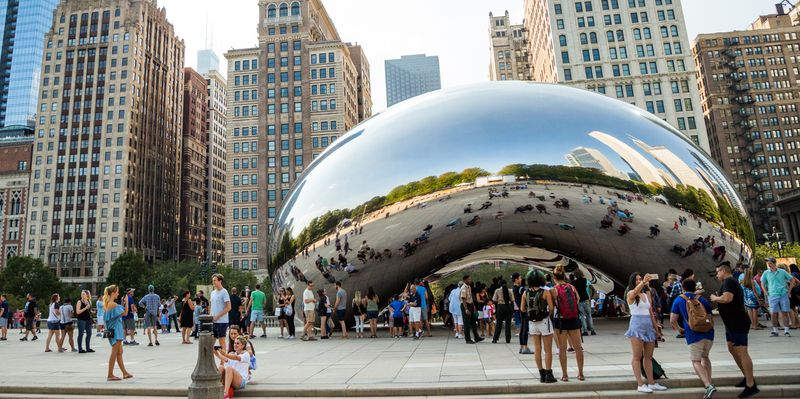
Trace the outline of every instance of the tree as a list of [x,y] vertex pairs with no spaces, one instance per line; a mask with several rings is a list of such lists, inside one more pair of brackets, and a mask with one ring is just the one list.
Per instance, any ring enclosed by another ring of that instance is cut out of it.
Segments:
[[152,267],[145,262],[142,254],[131,252],[125,252],[117,258],[117,259],[112,265],[107,277],[108,284],[114,284],[118,286],[123,290],[130,288],[134,288],[143,292],[147,284],[152,281]]
[[52,294],[58,292],[62,289],[62,285],[60,281],[50,269],[43,264],[42,260],[34,258],[17,256],[9,259],[5,268],[0,273],[0,288],[2,292],[12,294],[21,298],[30,293],[37,298],[47,299]]
[[[233,287],[237,287],[240,291],[243,290],[245,286],[251,287],[252,290],[258,282],[258,280],[254,274],[248,271],[244,271],[232,268],[228,266],[222,266],[218,268],[218,273],[222,274],[224,278],[224,286],[229,290]],[[209,278],[207,284],[211,283]]]

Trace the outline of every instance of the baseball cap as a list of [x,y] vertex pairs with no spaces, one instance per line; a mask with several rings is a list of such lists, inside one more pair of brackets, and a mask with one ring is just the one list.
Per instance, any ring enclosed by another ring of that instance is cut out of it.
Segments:
[[773,263],[776,263],[776,258],[772,257],[768,258],[766,258],[765,261]]

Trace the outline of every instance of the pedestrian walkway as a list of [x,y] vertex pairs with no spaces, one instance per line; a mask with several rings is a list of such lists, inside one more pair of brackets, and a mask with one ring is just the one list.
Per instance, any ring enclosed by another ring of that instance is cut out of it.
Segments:
[[[326,341],[304,342],[298,340],[290,341],[276,338],[277,329],[268,329],[269,339],[254,338],[259,366],[248,389],[272,388],[327,388],[362,387],[409,383],[423,387],[430,383],[430,388],[451,383],[458,383],[476,386],[522,382],[537,383],[539,375],[532,355],[519,355],[515,339],[511,344],[491,344],[488,340],[476,345],[467,345],[460,339],[455,339],[450,331],[437,326],[433,332],[435,337],[418,340],[389,338],[386,330],[379,331],[380,339],[341,339],[336,337]],[[160,347],[124,347],[125,364],[135,376],[133,380],[111,383],[105,381],[109,346],[99,338],[92,338],[95,354],[44,353],[43,341],[19,342],[10,334],[10,340],[0,343],[0,393],[4,387],[26,385],[64,387],[113,387],[186,389],[198,354],[196,345],[180,345],[180,336],[176,333],[163,335]],[[630,344],[623,336],[628,319],[600,320],[596,323],[598,336],[585,337],[586,361],[584,385],[611,380],[630,380],[631,391],[635,388],[630,368]],[[800,375],[800,331],[793,337],[769,337],[769,330],[751,332],[750,342],[757,378],[778,373]],[[654,354],[671,379],[695,379],[688,357],[685,341],[671,334]],[[738,371],[725,346],[723,329],[718,329],[715,343],[711,355],[715,376],[736,376]],[[553,368],[558,371],[556,360]]]

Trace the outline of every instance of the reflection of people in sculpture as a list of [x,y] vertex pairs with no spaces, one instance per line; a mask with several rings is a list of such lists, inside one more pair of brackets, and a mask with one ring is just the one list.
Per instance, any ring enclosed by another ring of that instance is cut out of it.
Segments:
[[357,273],[358,271],[353,264],[349,264],[343,269],[349,274]]
[[482,210],[487,209],[492,205],[492,202],[490,201],[485,201],[482,205],[478,210]]
[[533,205],[529,204],[523,206],[519,206],[515,209],[514,214],[519,213],[523,213],[534,210],[533,209]]
[[631,229],[627,224],[623,222],[619,227],[617,230],[620,235],[624,235],[628,233]]
[[556,207],[557,208],[569,209],[569,202],[567,199],[563,198],[560,199],[554,202],[554,204]]
[[476,225],[480,223],[480,216],[476,215],[474,217],[467,222],[467,226],[472,226]]
[[603,218],[600,223],[600,228],[604,229],[612,227],[613,223],[613,220],[607,213]]
[[453,229],[456,225],[461,224],[461,218],[455,218],[448,222],[446,225],[449,229]]
[[494,215],[494,219],[503,219],[504,215],[504,212],[502,211],[497,211]]
[[425,231],[429,231],[434,227],[430,224],[429,224],[422,230]]
[[464,208],[464,213],[471,213],[472,211],[472,209],[471,204],[466,204],[466,206]]
[[675,221],[673,226],[672,230],[680,232],[679,231],[679,226],[678,221]]
[[658,225],[656,224],[649,228],[650,230],[650,235],[647,237],[651,238],[654,238],[660,234],[660,230]]
[[537,203],[536,208],[540,214],[545,213],[545,214],[549,214],[547,211],[546,206],[543,204],[538,204]]
[[719,261],[723,261],[726,255],[726,250],[725,246],[718,246],[713,249],[713,255],[712,259],[716,262]]
[[532,191],[530,191],[528,195],[528,198],[532,198],[536,196],[534,192]]

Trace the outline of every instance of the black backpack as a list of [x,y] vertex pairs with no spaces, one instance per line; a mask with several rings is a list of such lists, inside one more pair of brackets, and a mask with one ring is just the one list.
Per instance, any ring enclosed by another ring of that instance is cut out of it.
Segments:
[[529,288],[528,290],[526,307],[527,306],[529,320],[535,321],[539,321],[543,320],[549,316],[548,305],[547,301],[544,298],[544,290],[542,289],[534,290]]

